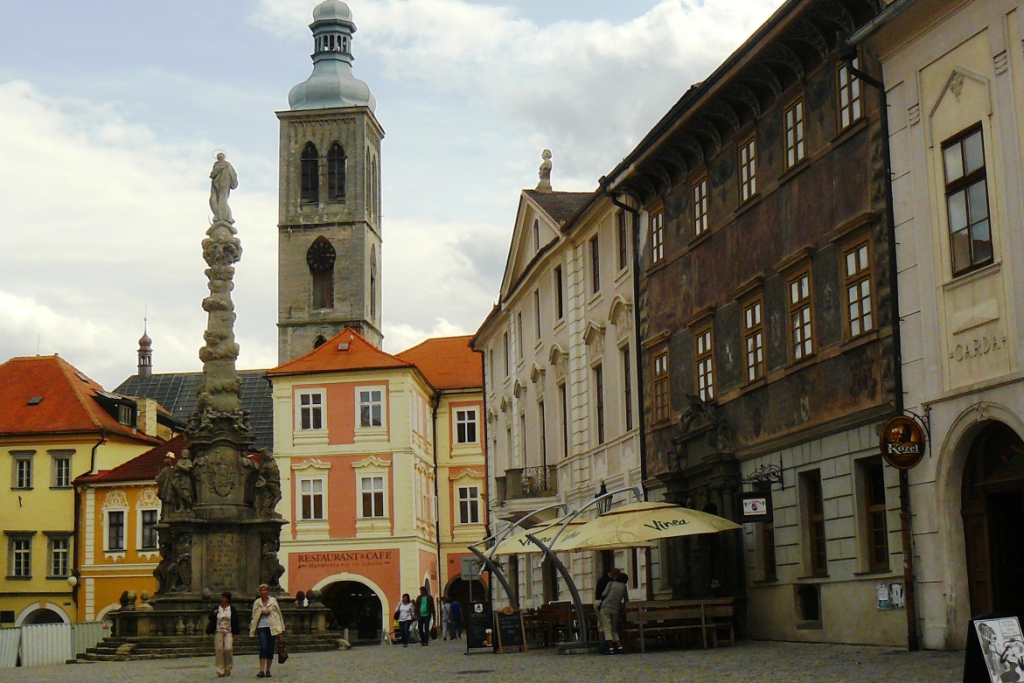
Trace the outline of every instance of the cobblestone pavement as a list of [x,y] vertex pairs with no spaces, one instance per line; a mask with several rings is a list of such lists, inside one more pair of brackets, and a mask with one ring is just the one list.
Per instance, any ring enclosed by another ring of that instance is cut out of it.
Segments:
[[[537,681],[584,681],[588,683],[618,683],[649,682],[698,683],[717,681],[761,683],[846,682],[895,683],[954,683],[962,680],[963,652],[907,652],[888,648],[743,641],[735,646],[708,650],[673,650],[610,656],[591,654],[560,655],[553,649],[496,655],[488,652],[466,656],[463,641],[435,641],[428,647],[373,646],[323,653],[294,653],[286,664],[273,666],[274,681],[357,681],[361,683],[432,682],[476,679],[482,683],[533,683]],[[212,657],[204,658],[81,664],[1,670],[0,679],[6,683],[35,682],[114,683],[120,682],[169,683],[217,680]],[[232,680],[255,680],[259,662],[252,655],[236,657]]]

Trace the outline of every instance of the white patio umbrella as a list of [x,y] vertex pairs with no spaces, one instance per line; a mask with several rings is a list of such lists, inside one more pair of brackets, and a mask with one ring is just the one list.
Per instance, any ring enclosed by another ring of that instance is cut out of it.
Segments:
[[660,539],[720,532],[733,529],[742,529],[740,525],[718,516],[668,503],[646,502],[635,502],[614,509],[580,527],[567,540],[568,530],[558,541],[559,550],[603,550],[647,546]]
[[[497,556],[521,554],[538,554],[542,552],[540,547],[527,538],[528,534],[533,535],[548,546],[556,535],[564,522],[564,517],[541,526],[528,529],[519,529],[511,535],[500,542],[494,550],[493,555]],[[554,551],[559,552],[566,550],[565,544],[575,538],[576,533],[586,525],[585,520],[576,519],[569,522],[566,529],[559,538]]]

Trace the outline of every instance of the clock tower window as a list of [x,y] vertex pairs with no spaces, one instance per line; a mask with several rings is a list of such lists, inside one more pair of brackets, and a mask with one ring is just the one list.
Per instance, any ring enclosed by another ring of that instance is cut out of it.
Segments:
[[312,243],[307,252],[307,263],[309,267],[312,281],[312,306],[314,310],[334,309],[334,267],[336,259],[336,252],[333,246],[325,237],[320,236]]
[[346,155],[343,147],[337,143],[333,143],[329,149],[327,156],[328,201],[335,202],[344,202],[346,197]]
[[301,183],[301,200],[306,203],[319,203],[319,155],[315,146],[311,143],[307,143],[302,151],[300,159]]

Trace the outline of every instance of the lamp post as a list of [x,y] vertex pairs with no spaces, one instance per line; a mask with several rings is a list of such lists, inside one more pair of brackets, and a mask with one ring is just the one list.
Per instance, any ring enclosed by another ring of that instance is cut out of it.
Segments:
[[607,495],[608,491],[605,482],[602,480],[599,491],[595,494],[596,504],[599,515],[604,515],[611,509],[612,497]]

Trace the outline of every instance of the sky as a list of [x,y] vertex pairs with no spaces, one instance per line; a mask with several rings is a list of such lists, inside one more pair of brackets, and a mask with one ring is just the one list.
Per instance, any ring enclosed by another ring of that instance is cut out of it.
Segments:
[[[239,370],[277,365],[277,208],[279,111],[287,108],[287,91],[312,73],[311,0],[112,0],[1,1],[0,6],[0,362],[10,357],[57,353],[110,390],[136,372],[138,341],[147,318],[155,373],[197,371],[207,317],[200,304],[207,291],[200,245],[209,224],[209,173],[217,150],[224,150],[240,177],[230,202],[244,251],[234,277]],[[781,0],[353,0],[355,75],[369,85],[377,100],[376,115],[386,133],[382,150],[382,308],[385,351],[398,352],[428,337],[475,333],[497,297],[521,189],[535,187],[542,149],[552,149],[554,190],[590,191],[694,83],[703,80],[781,4]]]

